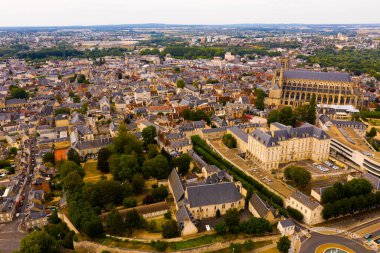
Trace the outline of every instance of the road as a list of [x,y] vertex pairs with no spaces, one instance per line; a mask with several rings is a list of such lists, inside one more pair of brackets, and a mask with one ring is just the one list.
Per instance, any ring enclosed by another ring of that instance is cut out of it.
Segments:
[[315,252],[317,248],[321,245],[329,243],[338,244],[342,245],[351,249],[355,252],[366,253],[371,253],[376,251],[366,249],[366,248],[357,242],[343,237],[332,235],[325,235],[313,232],[312,231],[311,236],[311,237],[305,240],[302,244],[300,251],[300,253],[310,253]]
[[19,229],[20,223],[22,219],[21,217],[14,219],[11,223],[0,224],[0,253],[10,253],[19,248],[21,240],[25,237],[25,233],[19,231]]
[[0,224],[0,253],[10,253],[18,249],[19,249],[21,240],[27,235],[22,229],[22,221],[24,218],[27,207],[29,192],[31,188],[30,183],[30,174],[32,174],[36,165],[35,156],[35,150],[36,140],[32,138],[29,144],[31,154],[28,158],[29,167],[25,168],[18,168],[20,169],[24,169],[24,172],[27,176],[27,183],[23,190],[22,194],[25,194],[24,204],[19,211],[20,213],[19,217],[14,217],[13,221],[8,223]]

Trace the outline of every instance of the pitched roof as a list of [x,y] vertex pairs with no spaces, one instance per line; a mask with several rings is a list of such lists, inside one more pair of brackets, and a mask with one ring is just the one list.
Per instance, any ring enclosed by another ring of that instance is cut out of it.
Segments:
[[185,191],[179,176],[176,170],[177,169],[173,169],[170,174],[168,180],[173,192],[174,197],[176,201],[177,202],[181,200],[184,195]]
[[276,211],[274,208],[264,201],[255,193],[254,192],[249,200],[249,201],[262,219],[263,218],[269,213],[267,212],[272,212],[274,215]]
[[187,188],[188,198],[188,202],[190,205],[190,207],[196,207],[212,205],[235,202],[240,200],[243,198],[238,189],[233,182],[227,182],[223,183],[213,184],[208,184],[189,187]]
[[318,80],[331,81],[344,82],[349,82],[351,81],[351,77],[348,73],[334,72],[318,72],[299,70],[285,70],[284,73],[284,78],[287,79],[297,79]]
[[295,191],[290,197],[296,200],[303,205],[308,208],[312,210],[316,209],[320,204],[299,191]]

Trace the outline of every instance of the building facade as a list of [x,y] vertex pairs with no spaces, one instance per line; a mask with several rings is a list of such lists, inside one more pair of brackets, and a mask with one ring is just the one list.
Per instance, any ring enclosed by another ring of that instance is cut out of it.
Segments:
[[272,86],[269,92],[269,96],[265,100],[266,105],[272,108],[282,106],[300,106],[304,103],[310,101],[313,94],[316,95],[317,104],[351,105],[358,106],[361,100],[360,90],[356,83],[352,81],[350,74],[339,72],[317,72],[302,70],[291,70],[287,69],[288,63],[283,63],[281,68],[275,72],[272,81]]
[[255,162],[262,168],[267,170],[278,169],[279,164],[310,159],[314,161],[321,162],[327,160],[329,156],[330,140],[329,136],[321,129],[307,123],[300,127],[294,128],[277,123],[271,123],[270,132],[266,132],[261,129],[257,129],[248,136],[248,142],[247,157]]

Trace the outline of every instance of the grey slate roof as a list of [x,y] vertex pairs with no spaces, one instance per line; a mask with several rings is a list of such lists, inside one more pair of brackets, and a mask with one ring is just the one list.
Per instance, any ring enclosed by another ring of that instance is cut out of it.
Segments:
[[274,216],[276,213],[276,209],[275,209],[267,203],[260,198],[255,192],[250,199],[249,200],[249,201],[257,212],[261,218],[265,218],[265,216],[269,213],[267,212],[272,212]]
[[283,228],[288,227],[295,226],[295,225],[292,219],[287,219],[283,220],[279,222]]
[[298,79],[317,80],[332,81],[345,82],[349,82],[351,81],[351,77],[348,73],[332,72],[315,72],[311,71],[295,70],[285,70],[284,73],[284,78],[287,79]]
[[176,170],[177,169],[173,169],[170,174],[168,180],[173,192],[174,197],[176,201],[177,202],[181,200],[184,195],[185,191],[179,176]]
[[294,128],[287,126],[283,128],[284,125],[277,123],[272,123],[282,128],[273,132],[273,137],[271,132],[265,132],[260,129],[255,129],[251,134],[256,140],[268,147],[270,146],[274,146],[278,145],[278,141],[287,140],[293,138],[304,138],[311,137],[319,139],[325,139],[329,138],[325,131],[310,124],[306,123],[300,127]]
[[291,196],[291,198],[293,198],[297,200],[297,201],[301,203],[308,208],[312,210],[313,210],[319,206],[320,206],[320,204],[299,191],[295,191]]
[[241,140],[246,143],[248,143],[248,134],[247,134],[243,131],[237,127],[235,126],[231,127],[228,129],[237,137]]
[[239,191],[233,182],[225,182],[227,183],[212,184],[208,184],[199,186],[189,187],[187,189],[188,197],[188,201],[191,207],[197,207],[235,202],[240,200],[243,198]]

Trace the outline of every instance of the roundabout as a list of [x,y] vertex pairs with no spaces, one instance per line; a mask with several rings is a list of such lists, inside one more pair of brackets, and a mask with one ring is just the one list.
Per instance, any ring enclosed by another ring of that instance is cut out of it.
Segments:
[[310,237],[305,240],[302,244],[300,249],[300,253],[359,253],[371,253],[376,252],[365,247],[357,241],[335,235],[328,235],[312,232]]

